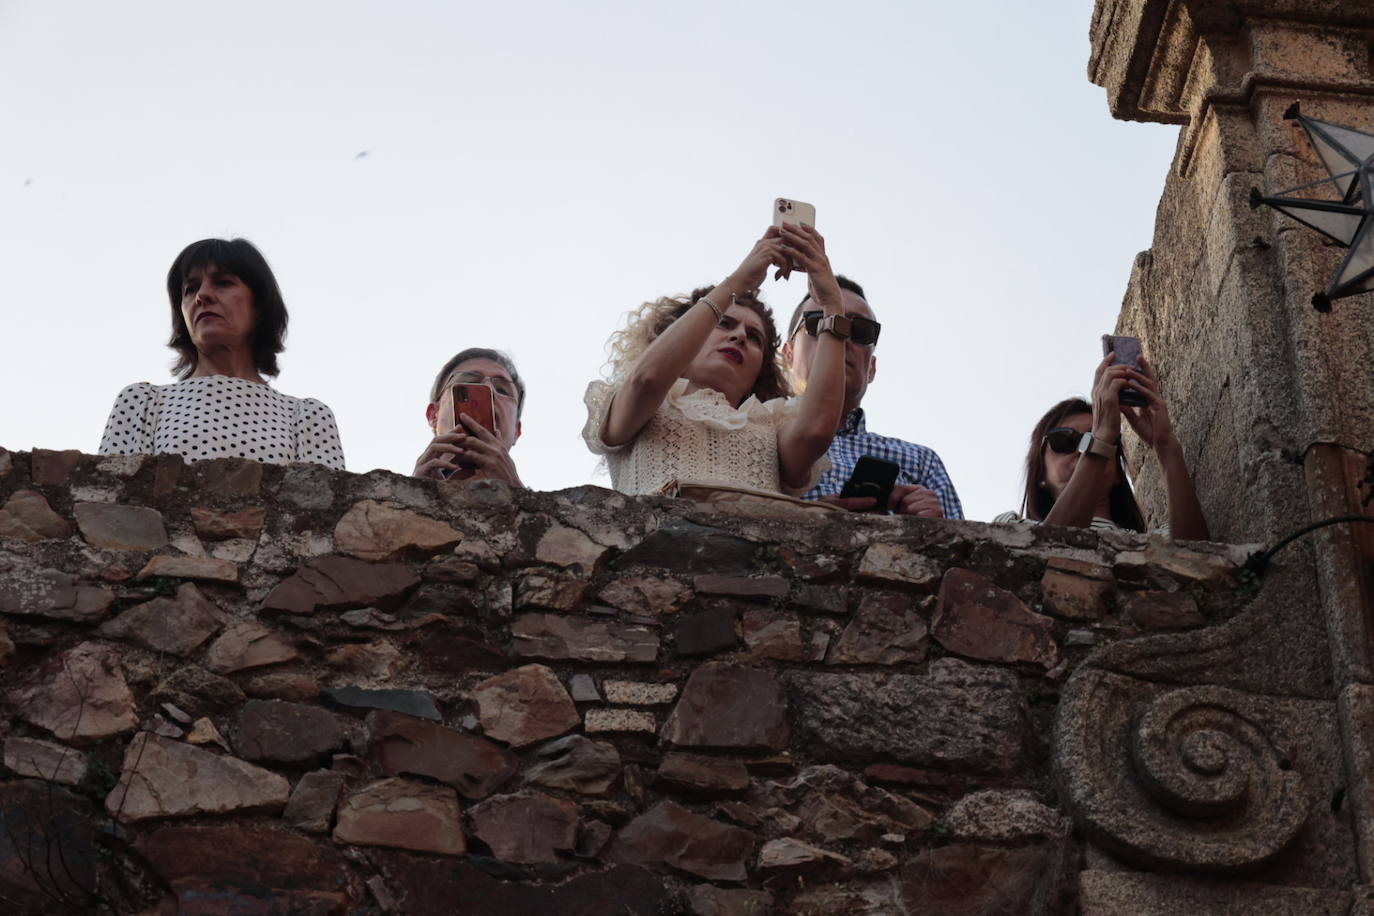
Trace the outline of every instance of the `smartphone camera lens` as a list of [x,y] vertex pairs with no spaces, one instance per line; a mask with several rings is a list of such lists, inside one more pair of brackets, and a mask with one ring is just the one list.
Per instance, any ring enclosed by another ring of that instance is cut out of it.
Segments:
[[781,213],[786,213],[790,208],[790,204],[787,200],[779,199],[778,204],[778,211]]

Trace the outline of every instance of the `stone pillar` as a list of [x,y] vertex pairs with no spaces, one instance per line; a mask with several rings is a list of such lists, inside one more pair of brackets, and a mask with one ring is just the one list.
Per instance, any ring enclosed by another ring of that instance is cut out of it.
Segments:
[[[1181,125],[1178,149],[1161,198],[1152,248],[1137,257],[1118,322],[1119,332],[1140,335],[1156,364],[1215,539],[1271,542],[1306,523],[1340,514],[1374,512],[1363,504],[1371,486],[1361,483],[1374,445],[1374,294],[1338,300],[1328,314],[1313,310],[1312,294],[1324,290],[1344,250],[1267,208],[1252,211],[1247,200],[1253,186],[1267,193],[1326,177],[1298,124],[1282,115],[1295,100],[1311,116],[1374,131],[1374,5],[1367,0],[1097,0],[1091,30],[1090,79],[1105,88],[1114,117]],[[1325,616],[1335,695],[1339,696],[1363,878],[1374,880],[1374,791],[1368,771],[1373,745],[1371,634],[1374,605],[1374,525],[1326,528],[1287,549],[1306,570],[1291,593],[1294,614],[1318,604]],[[1165,507],[1157,465],[1135,449],[1132,458],[1142,501],[1156,518]]]

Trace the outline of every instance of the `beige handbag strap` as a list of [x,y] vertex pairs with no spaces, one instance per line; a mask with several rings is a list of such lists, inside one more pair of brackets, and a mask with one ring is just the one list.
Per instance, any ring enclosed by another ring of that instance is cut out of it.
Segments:
[[662,495],[688,500],[723,511],[732,511],[750,514],[777,514],[787,516],[823,512],[844,511],[838,507],[822,502],[804,500],[771,491],[714,481],[674,479],[663,485],[659,491]]

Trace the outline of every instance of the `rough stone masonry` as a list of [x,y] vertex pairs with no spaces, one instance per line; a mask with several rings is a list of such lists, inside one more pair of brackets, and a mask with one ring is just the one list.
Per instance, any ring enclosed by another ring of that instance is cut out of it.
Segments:
[[1323,632],[1286,600],[1289,568],[1279,563],[1260,580],[1241,569],[1248,548],[1074,530],[866,516],[792,517],[789,507],[723,515],[667,498],[631,498],[593,487],[550,493],[224,460],[185,465],[177,457],[107,458],[41,451],[0,454],[0,739],[0,894],[13,912],[354,913],[1113,913],[1162,882],[1200,902],[1246,895],[1274,912],[1348,912],[1356,869]]

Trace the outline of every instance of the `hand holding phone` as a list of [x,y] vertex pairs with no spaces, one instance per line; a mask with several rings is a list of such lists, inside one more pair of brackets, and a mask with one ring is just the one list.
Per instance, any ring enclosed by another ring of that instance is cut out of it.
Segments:
[[455,432],[467,433],[458,418],[464,414],[498,437],[500,436],[494,406],[494,390],[489,383],[458,383],[447,388],[441,396],[436,427],[440,434]]
[[[783,198],[777,198],[774,202],[772,218],[774,226],[780,228],[785,224],[815,226],[815,207],[809,203]],[[792,263],[792,269],[805,272],[801,264],[793,258]]]
[[[1124,365],[1140,371],[1140,360],[1142,352],[1140,339],[1132,336],[1102,335],[1103,356],[1116,353],[1114,365]],[[1133,388],[1123,386],[1120,391],[1119,404],[1127,406],[1142,407],[1149,403],[1142,394]]]
[[872,498],[876,500],[875,508],[865,511],[880,512],[887,512],[893,489],[901,469],[898,464],[868,455],[858,458],[850,477],[840,492],[840,498]]

